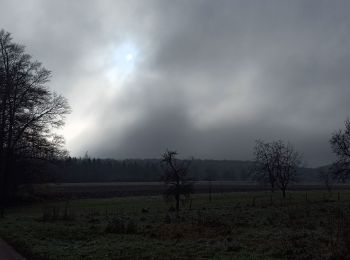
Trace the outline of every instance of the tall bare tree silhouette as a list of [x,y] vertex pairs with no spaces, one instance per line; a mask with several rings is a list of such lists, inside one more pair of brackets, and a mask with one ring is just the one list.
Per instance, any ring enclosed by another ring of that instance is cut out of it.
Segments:
[[5,206],[11,199],[15,191],[16,186],[21,178],[18,174],[22,171],[16,171],[16,166],[19,165],[19,161],[38,159],[51,159],[56,158],[65,154],[62,146],[64,142],[63,138],[55,133],[54,129],[61,127],[64,123],[65,115],[70,112],[70,108],[65,98],[50,91],[47,86],[51,72],[43,67],[41,63],[37,61],[33,61],[30,55],[25,52],[25,47],[19,44],[13,43],[10,33],[0,30],[0,155],[1,161],[0,165],[1,211],[3,216],[3,210]]

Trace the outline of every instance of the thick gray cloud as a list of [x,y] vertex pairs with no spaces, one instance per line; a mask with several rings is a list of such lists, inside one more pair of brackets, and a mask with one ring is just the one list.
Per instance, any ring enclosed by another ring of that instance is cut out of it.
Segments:
[[143,1],[50,1],[38,0],[26,1],[0,0],[1,9],[0,26],[13,33],[14,40],[25,44],[29,53],[53,71],[52,88],[68,97],[74,112],[68,119],[64,133],[67,139],[67,145],[73,155],[82,155],[87,149],[92,156],[119,158],[140,157],[144,158],[157,157],[167,148],[177,149],[184,157],[190,156],[221,159],[251,159],[254,140],[258,138],[267,140],[282,139],[292,142],[304,155],[305,161],[310,165],[328,164],[333,158],[328,143],[331,133],[341,127],[349,114],[350,78],[350,3],[346,1],[287,1],[275,0],[263,1],[195,0],[159,1],[155,0]]

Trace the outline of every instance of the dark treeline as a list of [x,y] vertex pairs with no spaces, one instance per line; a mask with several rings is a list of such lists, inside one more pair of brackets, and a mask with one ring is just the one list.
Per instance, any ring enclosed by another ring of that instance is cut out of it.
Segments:
[[[134,159],[120,160],[108,159],[82,158],[70,158],[56,162],[43,170],[41,176],[38,180],[50,182],[105,182],[128,181],[160,181],[163,173],[160,159]],[[191,162],[189,170],[190,176],[193,180],[219,181],[223,180],[230,181],[252,181],[252,176],[251,171],[253,167],[253,161],[221,160],[204,160],[196,159]],[[302,182],[319,182],[319,168],[299,168],[298,180]]]

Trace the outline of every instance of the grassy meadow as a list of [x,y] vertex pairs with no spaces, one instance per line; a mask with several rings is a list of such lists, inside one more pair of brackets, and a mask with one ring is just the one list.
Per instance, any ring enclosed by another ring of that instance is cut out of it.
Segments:
[[288,193],[287,199],[283,200],[278,192],[272,195],[266,191],[258,191],[215,194],[198,194],[184,204],[178,219],[172,207],[172,202],[166,202],[159,196],[87,199],[80,199],[56,202],[43,202],[10,209],[6,217],[0,221],[0,236],[11,244],[28,259],[238,259],[349,259],[350,247],[350,191],[335,191],[331,195],[324,191],[293,191]]

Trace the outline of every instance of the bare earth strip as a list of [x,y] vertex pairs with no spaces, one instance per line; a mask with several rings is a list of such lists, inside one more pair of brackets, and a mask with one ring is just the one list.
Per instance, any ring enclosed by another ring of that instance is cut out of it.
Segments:
[[0,241],[0,259],[3,260],[25,260],[25,258],[20,255],[9,245],[4,241],[1,238]]

